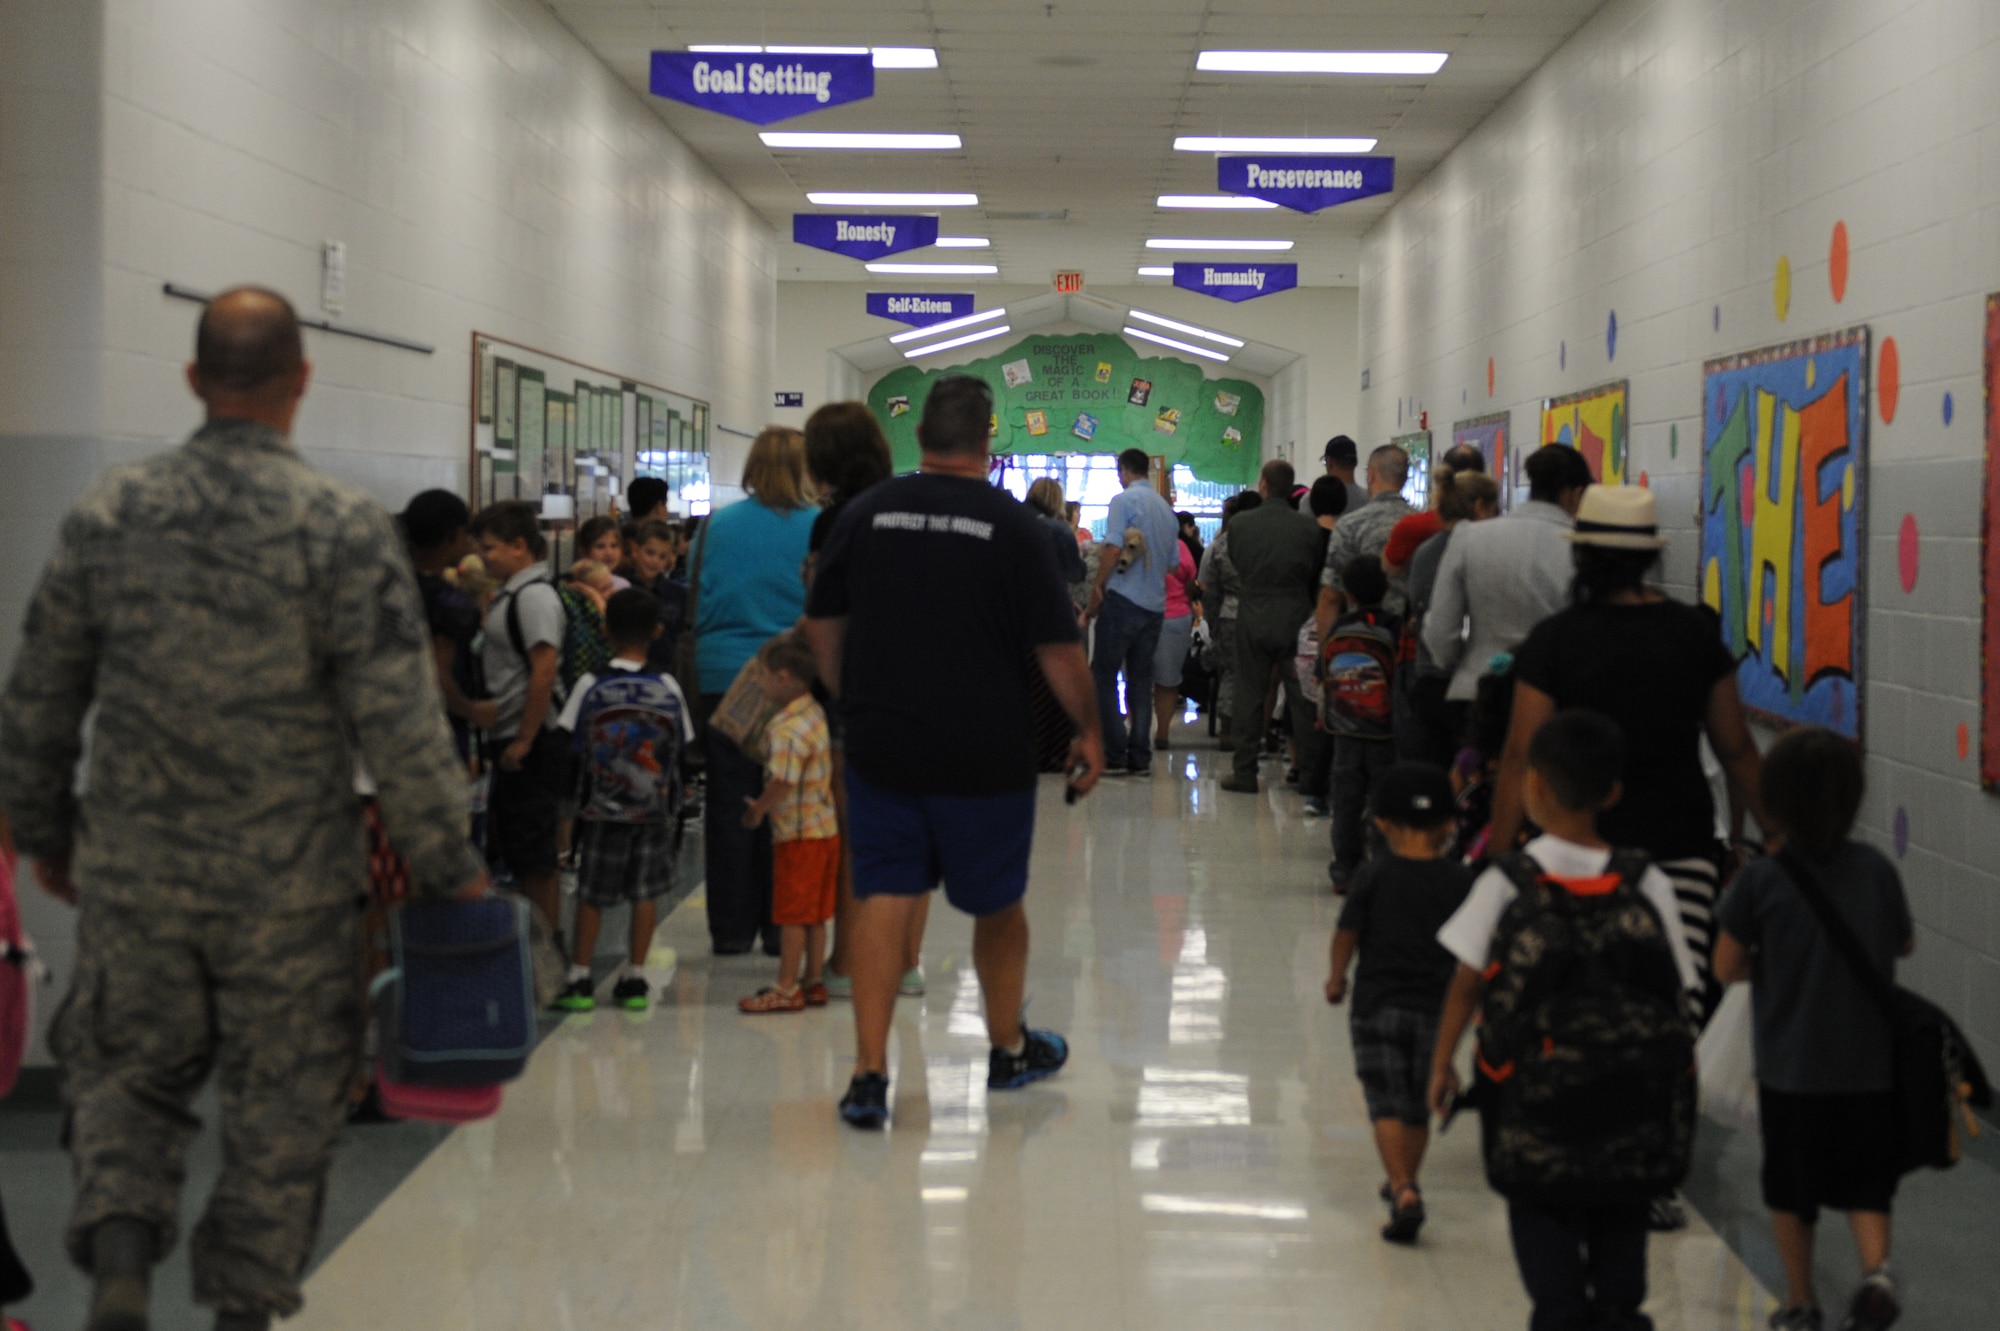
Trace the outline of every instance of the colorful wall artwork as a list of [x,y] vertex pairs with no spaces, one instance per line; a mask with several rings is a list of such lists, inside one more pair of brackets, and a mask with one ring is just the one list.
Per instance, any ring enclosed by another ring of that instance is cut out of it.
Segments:
[[1628,479],[1628,384],[1621,380],[1543,402],[1540,439],[1542,444],[1561,444],[1578,449],[1586,457],[1592,476],[1604,484],[1626,484]]
[[915,469],[920,455],[914,431],[931,384],[946,373],[966,373],[984,379],[994,391],[997,421],[993,453],[1116,453],[1133,446],[1190,467],[1199,480],[1235,485],[1253,485],[1262,462],[1263,393],[1257,385],[1242,380],[1206,378],[1199,367],[1181,359],[1141,357],[1126,340],[1112,334],[1032,336],[969,364],[925,370],[909,365],[884,375],[869,392],[868,403],[884,426],[898,471]]
[[1701,541],[1701,598],[1721,615],[1724,638],[1739,661],[1738,684],[1746,709],[1773,724],[1818,724],[1857,741],[1862,737],[1860,699],[1863,625],[1869,330],[1865,327],[1711,361],[1704,364]]
[[2000,791],[2000,527],[2000,468],[1995,465],[1995,451],[2000,448],[2000,294],[1989,295],[1986,304],[1984,358],[1986,467],[1982,527],[1982,611],[1980,780],[1987,789]]
[[1389,441],[1390,445],[1402,448],[1410,460],[1409,474],[1402,493],[1405,500],[1420,510],[1428,508],[1430,495],[1430,474],[1433,460],[1431,431],[1426,430],[1396,436]]
[[1469,446],[1477,449],[1485,460],[1487,473],[1500,485],[1502,511],[1511,506],[1511,491],[1517,482],[1514,472],[1516,462],[1511,449],[1511,413],[1502,412],[1456,422],[1452,426],[1452,447]]

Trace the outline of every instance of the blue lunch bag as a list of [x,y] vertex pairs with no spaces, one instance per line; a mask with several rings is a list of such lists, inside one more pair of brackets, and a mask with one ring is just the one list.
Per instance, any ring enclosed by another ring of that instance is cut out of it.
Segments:
[[530,905],[518,896],[492,894],[472,901],[411,901],[390,914],[390,966],[376,977],[371,988],[381,1064],[390,1080],[414,1086],[486,1086],[518,1078],[534,1046],[536,1029],[535,992],[530,944]]

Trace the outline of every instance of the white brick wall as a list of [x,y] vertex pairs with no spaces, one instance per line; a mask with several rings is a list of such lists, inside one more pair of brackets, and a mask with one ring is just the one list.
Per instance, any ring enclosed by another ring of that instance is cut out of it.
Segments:
[[[1900,345],[1903,394],[1893,425],[1871,415],[1866,688],[1869,790],[1862,832],[1887,848],[1897,808],[1908,810],[1911,847],[1901,866],[1919,922],[1919,951],[1905,976],[1959,1013],[1989,1061],[2000,1052],[2000,802],[1977,788],[1980,491],[1984,451],[1981,377],[1983,294],[2000,286],[2000,6],[1981,0],[1613,0],[1366,237],[1362,270],[1362,363],[1373,375],[1360,407],[1369,442],[1395,432],[1398,407],[1430,410],[1434,429],[1457,418],[1510,407],[1520,438],[1535,434],[1541,398],[1615,378],[1630,379],[1634,470],[1648,470],[1675,531],[1668,578],[1691,598],[1702,360],[1864,322]],[[1896,577],[1896,532],[1908,512],[1922,531],[1922,571],[1914,595]],[[1834,302],[1827,273],[1830,235],[1841,219],[1851,232],[1851,275],[1844,302]],[[1793,269],[1790,317],[1776,318],[1772,278],[1780,254]],[[1958,758],[1955,732],[1962,721],[1975,737],[1971,758]],[[1613,309],[1620,325],[1615,361],[1604,338]],[[1495,361],[1497,393],[1486,397],[1487,358]],[[1956,406],[1948,428],[1940,407],[1946,391]]]
[[773,235],[631,92],[536,0],[220,0],[196,5],[104,0],[104,434],[140,450],[180,435],[197,415],[178,377],[190,344],[194,307],[161,297],[163,280],[206,290],[249,279],[274,285],[317,314],[322,240],[346,240],[351,263],[344,321],[436,344],[432,357],[311,333],[319,375],[297,433],[318,462],[369,484],[388,502],[464,471],[470,334],[476,328],[714,400],[717,421],[760,423],[775,341]]

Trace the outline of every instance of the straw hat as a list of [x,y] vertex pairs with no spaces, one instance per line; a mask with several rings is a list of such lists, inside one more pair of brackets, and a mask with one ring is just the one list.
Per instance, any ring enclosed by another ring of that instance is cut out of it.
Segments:
[[1661,550],[1668,542],[1658,535],[1657,506],[1653,493],[1646,487],[1593,484],[1586,489],[1569,540],[1576,544],[1631,550]]

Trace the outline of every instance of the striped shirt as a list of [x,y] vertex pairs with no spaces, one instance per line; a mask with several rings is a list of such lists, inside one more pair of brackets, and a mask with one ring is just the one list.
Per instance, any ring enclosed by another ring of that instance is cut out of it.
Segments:
[[808,693],[790,703],[771,720],[766,732],[769,755],[766,768],[768,778],[795,786],[795,790],[770,811],[770,822],[775,842],[829,839],[839,834],[831,786],[831,743],[826,714],[820,705]]

